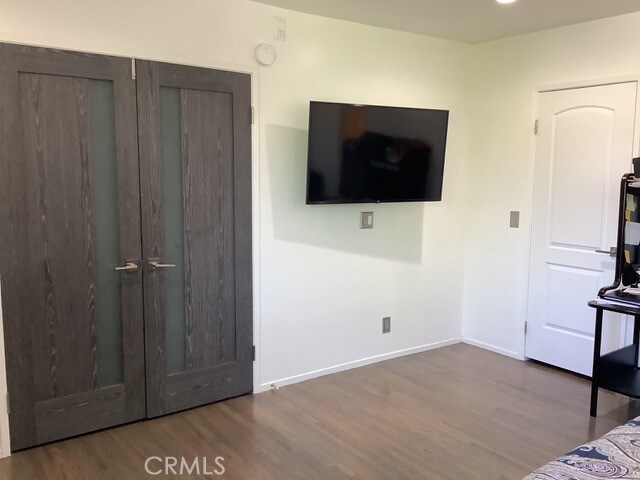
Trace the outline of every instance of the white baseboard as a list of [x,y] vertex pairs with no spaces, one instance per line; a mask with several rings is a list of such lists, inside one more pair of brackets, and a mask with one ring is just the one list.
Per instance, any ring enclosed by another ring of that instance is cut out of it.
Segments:
[[281,379],[264,382],[256,389],[254,389],[254,393],[258,393],[270,390],[275,387],[278,388],[330,374],[339,372],[395,358],[414,354],[463,342],[462,338],[459,337],[410,348],[365,358],[333,366]]
[[462,341],[464,343],[497,353],[506,356],[516,359],[521,360],[525,359],[523,355],[515,351],[512,351],[486,343],[468,338],[463,338]]

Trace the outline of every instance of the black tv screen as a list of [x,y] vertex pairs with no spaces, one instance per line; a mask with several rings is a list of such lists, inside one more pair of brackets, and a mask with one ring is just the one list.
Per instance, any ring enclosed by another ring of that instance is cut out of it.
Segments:
[[444,110],[357,105],[320,102],[311,102],[309,124],[306,204],[403,202],[418,201],[441,201],[442,187],[449,112]]

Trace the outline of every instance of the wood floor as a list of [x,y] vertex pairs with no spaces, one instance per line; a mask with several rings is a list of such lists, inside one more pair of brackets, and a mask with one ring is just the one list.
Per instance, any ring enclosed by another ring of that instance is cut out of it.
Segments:
[[[443,479],[468,480],[519,479],[542,464],[640,414],[640,403],[606,392],[600,392],[599,415],[594,421],[589,415],[589,381],[532,362],[521,362],[470,346],[460,344],[319,378],[259,395],[242,397],[150,421],[144,421],[20,452],[0,461],[0,478],[25,480],[48,479],[121,479],[166,478],[145,474],[144,464],[146,457],[185,457],[190,465],[196,457],[206,457],[210,471],[216,468],[214,457],[224,457],[225,474],[207,478],[255,479]],[[168,478],[203,478],[192,473]],[[161,463],[150,463],[155,471]]]

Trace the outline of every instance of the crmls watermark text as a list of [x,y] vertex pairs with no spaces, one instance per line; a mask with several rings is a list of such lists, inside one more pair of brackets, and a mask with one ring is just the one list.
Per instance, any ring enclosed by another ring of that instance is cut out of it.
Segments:
[[147,458],[144,463],[145,471],[151,475],[190,475],[194,474],[203,475],[223,475],[225,472],[225,467],[223,466],[224,458],[219,456],[210,461],[207,457],[197,457],[193,459],[188,459],[184,457],[163,457],[153,456]]

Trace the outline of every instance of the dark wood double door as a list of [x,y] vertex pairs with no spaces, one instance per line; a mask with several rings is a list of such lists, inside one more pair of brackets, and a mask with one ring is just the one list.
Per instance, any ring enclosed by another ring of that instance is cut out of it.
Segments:
[[250,76],[242,74],[97,55],[0,44],[0,273],[10,410],[11,447],[15,450],[147,417],[153,417],[252,391]]

